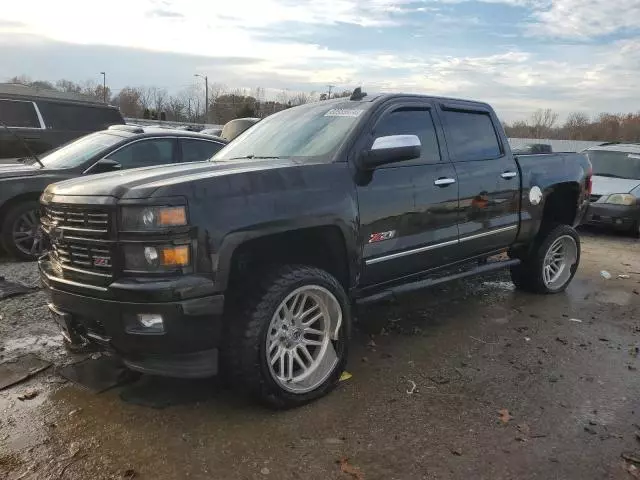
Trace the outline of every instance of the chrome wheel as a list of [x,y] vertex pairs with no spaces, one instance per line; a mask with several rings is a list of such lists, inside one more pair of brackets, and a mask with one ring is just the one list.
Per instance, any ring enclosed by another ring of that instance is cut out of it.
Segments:
[[571,267],[577,262],[578,248],[576,242],[570,235],[563,235],[554,241],[546,252],[543,267],[543,280],[546,287],[552,290],[562,287],[572,276]]
[[12,231],[12,236],[15,247],[24,254],[30,256],[35,256],[41,253],[43,248],[43,239],[39,221],[39,212],[36,210],[30,210],[18,217],[14,223]]
[[339,361],[333,341],[339,340],[340,328],[342,321],[342,309],[337,299],[328,289],[315,285],[308,285],[294,290],[280,303],[269,324],[266,341],[266,358],[272,378],[285,390],[298,394],[308,392],[320,386],[335,369]]

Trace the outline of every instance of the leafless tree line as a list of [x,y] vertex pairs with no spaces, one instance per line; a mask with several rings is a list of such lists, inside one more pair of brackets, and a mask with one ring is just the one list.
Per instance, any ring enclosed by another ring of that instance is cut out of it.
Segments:
[[[230,88],[223,84],[215,83],[209,85],[208,108],[205,108],[205,92],[203,86],[199,84],[185,88],[174,94],[170,94],[167,89],[153,86],[126,86],[114,96],[108,86],[105,90],[108,103],[118,106],[124,117],[146,118],[160,120],[223,124],[234,118],[249,117],[264,117],[290,107],[329,98],[326,93],[310,92],[293,92],[283,90],[268,99],[264,88],[259,87],[254,89]],[[32,80],[23,75],[9,79],[10,83],[19,83],[39,88],[50,89],[87,95],[99,100],[103,100],[103,86],[91,81],[78,83],[68,80],[59,80],[54,84],[48,81]],[[350,90],[330,94],[331,98],[351,96]]]
[[569,114],[564,122],[560,123],[558,114],[550,109],[540,109],[533,113],[529,119],[524,121],[517,121],[510,124],[505,124],[505,129],[508,137],[519,138],[541,138],[574,140],[640,142],[640,112],[623,114],[601,113],[592,117],[583,112],[574,112]]

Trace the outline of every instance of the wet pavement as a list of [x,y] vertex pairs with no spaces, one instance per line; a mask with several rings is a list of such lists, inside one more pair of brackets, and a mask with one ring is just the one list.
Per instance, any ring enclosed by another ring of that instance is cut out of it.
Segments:
[[[640,240],[588,232],[583,235],[583,254],[580,270],[565,295],[537,296],[514,291],[507,275],[473,279],[414,294],[395,305],[379,305],[359,313],[360,327],[353,337],[348,370],[353,376],[326,398],[294,411],[274,412],[243,400],[214,381],[187,382],[145,377],[98,395],[68,382],[57,373],[62,365],[76,361],[61,348],[61,340],[46,314],[46,296],[39,292],[0,301],[0,363],[30,352],[55,363],[53,367],[0,393],[0,478],[17,479],[342,479],[613,479],[640,478],[640,245]],[[0,273],[10,280],[34,281],[32,264],[3,264]],[[19,401],[19,396],[36,391],[36,397]],[[610,273],[610,280],[601,276],[602,269]]]

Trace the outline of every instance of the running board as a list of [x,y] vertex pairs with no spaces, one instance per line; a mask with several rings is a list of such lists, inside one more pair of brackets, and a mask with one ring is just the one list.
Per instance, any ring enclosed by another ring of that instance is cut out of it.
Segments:
[[492,272],[519,265],[522,262],[518,259],[507,260],[487,263],[478,265],[471,269],[456,273],[439,277],[431,277],[387,288],[382,291],[356,300],[356,304],[360,306],[387,300],[394,299],[398,296],[436,285],[473,276]]

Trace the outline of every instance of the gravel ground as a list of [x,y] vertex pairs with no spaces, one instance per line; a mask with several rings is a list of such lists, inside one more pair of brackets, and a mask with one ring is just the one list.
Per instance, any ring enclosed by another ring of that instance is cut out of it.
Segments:
[[9,281],[20,283],[26,286],[36,288],[33,293],[8,298],[0,301],[0,344],[3,349],[0,353],[0,361],[4,358],[12,358],[27,353],[38,353],[43,359],[59,362],[65,357],[65,352],[61,349],[62,343],[62,338],[54,324],[50,320],[47,307],[47,296],[41,288],[36,264],[32,262],[12,262],[5,259],[0,264],[0,275]]
[[[640,378],[640,241],[617,236],[588,233],[583,236],[583,257],[577,277],[564,295],[538,296],[516,292],[506,275],[457,282],[408,297],[396,305],[380,305],[359,313],[362,326],[353,337],[348,371],[354,375],[327,398],[293,411],[273,412],[254,405],[211,382],[180,382],[144,377],[137,383],[97,395],[61,381],[53,368],[26,382],[0,392],[0,478],[17,479],[186,479],[399,479],[640,479]],[[33,351],[59,365],[70,361],[45,311],[46,299],[42,291],[0,302],[0,339],[6,360]],[[0,275],[35,283],[35,268],[28,264],[2,264]],[[171,395],[175,405],[160,410],[122,400],[135,389],[147,402]],[[39,395],[30,400],[18,401],[18,396],[35,388]],[[610,279],[602,278],[602,269],[612,274]]]

